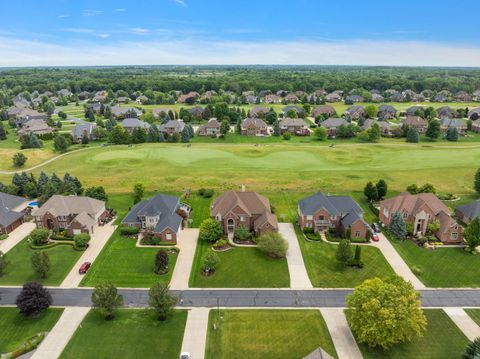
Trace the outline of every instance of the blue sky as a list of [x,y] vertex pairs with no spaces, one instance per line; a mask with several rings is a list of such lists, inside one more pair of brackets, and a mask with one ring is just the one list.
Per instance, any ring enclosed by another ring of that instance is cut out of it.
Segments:
[[168,64],[326,64],[480,66],[480,30],[476,16],[480,8],[480,2],[472,0],[447,1],[437,0],[370,1],[258,0],[221,1],[217,0],[96,1],[38,0],[7,1],[2,6],[2,20],[0,24],[0,66],[59,65]]

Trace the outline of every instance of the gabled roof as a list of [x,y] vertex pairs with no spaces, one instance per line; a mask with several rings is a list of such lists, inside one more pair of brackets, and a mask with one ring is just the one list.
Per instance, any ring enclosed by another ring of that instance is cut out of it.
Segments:
[[392,213],[405,211],[409,214],[415,214],[424,204],[430,208],[435,215],[443,211],[449,215],[450,211],[448,207],[432,193],[422,193],[414,195],[407,192],[404,192],[396,196],[385,200],[380,202],[381,206],[385,207]]
[[473,219],[477,217],[480,217],[480,199],[467,204],[463,205],[457,207],[457,210],[463,213],[463,215],[469,218],[469,219]]
[[325,113],[331,116],[331,115],[335,114],[336,111],[332,106],[328,105],[320,105],[322,106],[318,106],[313,109],[312,114],[313,116],[317,116],[321,114]]
[[267,128],[267,124],[261,119],[255,117],[251,117],[243,120],[241,127],[244,128],[250,127],[252,126],[256,128]]
[[270,213],[270,204],[267,198],[255,192],[227,191],[216,199],[211,207],[211,214],[214,216],[218,214],[222,216],[226,215],[231,210],[235,207],[238,206],[244,210],[246,214],[250,215],[255,214],[261,214],[266,211]]
[[94,128],[96,128],[96,124],[88,122],[83,122],[76,125],[76,126],[72,128],[72,136],[75,138],[83,137],[84,133],[91,134]]
[[181,132],[185,126],[185,124],[183,121],[177,120],[169,120],[166,124],[162,124],[159,128],[160,132],[165,131],[165,129],[169,128],[179,131],[177,132]]
[[279,123],[280,127],[285,127],[292,126],[299,127],[297,126],[303,127],[307,127],[307,124],[303,119],[299,118],[287,118],[289,117],[282,119]]
[[147,123],[136,118],[126,118],[128,119],[124,119],[121,123],[121,126],[125,128],[142,128],[146,129],[150,128],[150,124]]
[[403,121],[402,119],[402,123],[409,126],[417,126],[424,127],[428,124],[426,120],[418,116],[412,116],[408,115]]
[[298,114],[302,113],[303,111],[300,107],[292,105],[288,106],[285,106],[282,110],[283,113],[287,113],[288,111],[293,110]]
[[322,122],[321,121],[321,126],[327,128],[336,128],[340,126],[340,125],[344,125],[346,126],[349,124],[345,119],[341,118],[330,118],[326,120]]
[[262,113],[266,114],[270,111],[268,107],[262,106],[256,106],[251,109],[250,110],[250,115],[253,116],[257,115],[258,113]]
[[67,216],[73,214],[78,214],[85,212],[90,215],[95,215],[105,207],[105,202],[93,198],[80,196],[71,196],[53,195],[50,199],[39,208],[33,211],[31,215],[38,216],[43,216],[48,212],[53,213],[57,216]]
[[466,128],[467,126],[462,120],[458,119],[455,119],[445,118],[440,121],[440,125],[443,127],[449,127],[462,128]]
[[0,192],[0,226],[6,227],[13,223],[22,217],[23,217],[23,213],[18,212],[14,211],[14,209],[27,201],[25,198],[8,194],[6,193]]

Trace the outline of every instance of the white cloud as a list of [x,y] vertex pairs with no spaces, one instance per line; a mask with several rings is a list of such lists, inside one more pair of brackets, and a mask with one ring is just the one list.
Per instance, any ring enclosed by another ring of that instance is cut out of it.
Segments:
[[150,30],[143,28],[137,27],[135,28],[131,28],[130,31],[131,33],[136,34],[146,34],[150,32]]
[[183,7],[187,7],[187,3],[183,0],[173,0],[174,3]]
[[99,34],[97,35],[101,38],[105,38],[103,39],[108,38],[110,37],[110,35],[105,33],[104,33]]
[[64,31],[74,33],[80,33],[85,34],[94,33],[95,31],[94,29],[84,28],[66,28],[62,30]]
[[116,12],[124,12],[127,10],[123,8],[119,8],[114,10]]
[[[150,41],[127,41],[114,43],[74,42],[63,45],[54,44],[46,42],[22,40],[0,35],[0,66],[118,65],[152,64],[306,64],[341,65],[389,65],[412,66],[478,66],[480,62],[480,48],[472,46],[423,42],[357,40],[332,42],[312,41],[288,41],[266,42],[190,40]],[[69,29],[78,32],[90,29]]]
[[101,15],[104,11],[102,10],[83,10],[82,12],[82,16],[88,17]]
[[57,18],[68,18],[71,16],[66,14],[60,14],[62,15],[58,15]]

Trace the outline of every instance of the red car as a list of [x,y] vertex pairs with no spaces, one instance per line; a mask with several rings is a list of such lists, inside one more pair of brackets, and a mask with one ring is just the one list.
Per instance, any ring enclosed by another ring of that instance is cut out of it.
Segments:
[[90,262],[85,262],[80,266],[79,270],[79,274],[85,274],[88,270],[90,268],[91,264]]
[[376,242],[380,241],[379,240],[379,236],[376,234],[372,234],[372,238],[371,239]]

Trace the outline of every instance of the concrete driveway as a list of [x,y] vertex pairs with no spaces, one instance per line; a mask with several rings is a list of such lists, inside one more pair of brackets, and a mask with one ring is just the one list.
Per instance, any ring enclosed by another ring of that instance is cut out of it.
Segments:
[[87,249],[82,255],[61,284],[60,287],[63,288],[73,288],[78,287],[83,277],[83,275],[78,274],[78,270],[81,264],[87,261],[93,263],[96,258],[99,254],[113,233],[116,227],[111,223],[101,226],[96,226],[90,240],[89,245]]
[[179,240],[177,242],[177,246],[180,250],[175,267],[170,284],[172,289],[181,290],[190,288],[188,284],[194,258],[199,233],[199,229],[195,228],[186,228],[180,232]]
[[0,249],[3,253],[7,253],[9,251],[17,244],[21,241],[33,231],[36,227],[35,223],[29,222],[25,222],[9,234],[7,239],[3,240],[0,240]]
[[378,234],[380,240],[377,242],[372,241],[370,245],[379,248],[384,256],[395,272],[397,274],[402,277],[407,281],[411,282],[415,289],[425,289],[426,287],[413,273],[405,262],[395,249],[388,239],[387,239],[383,233]]
[[290,288],[295,289],[309,289],[313,288],[307,273],[303,259],[299,243],[292,224],[290,223],[278,223],[279,233],[287,240],[289,247],[287,253],[287,259],[290,276]]

